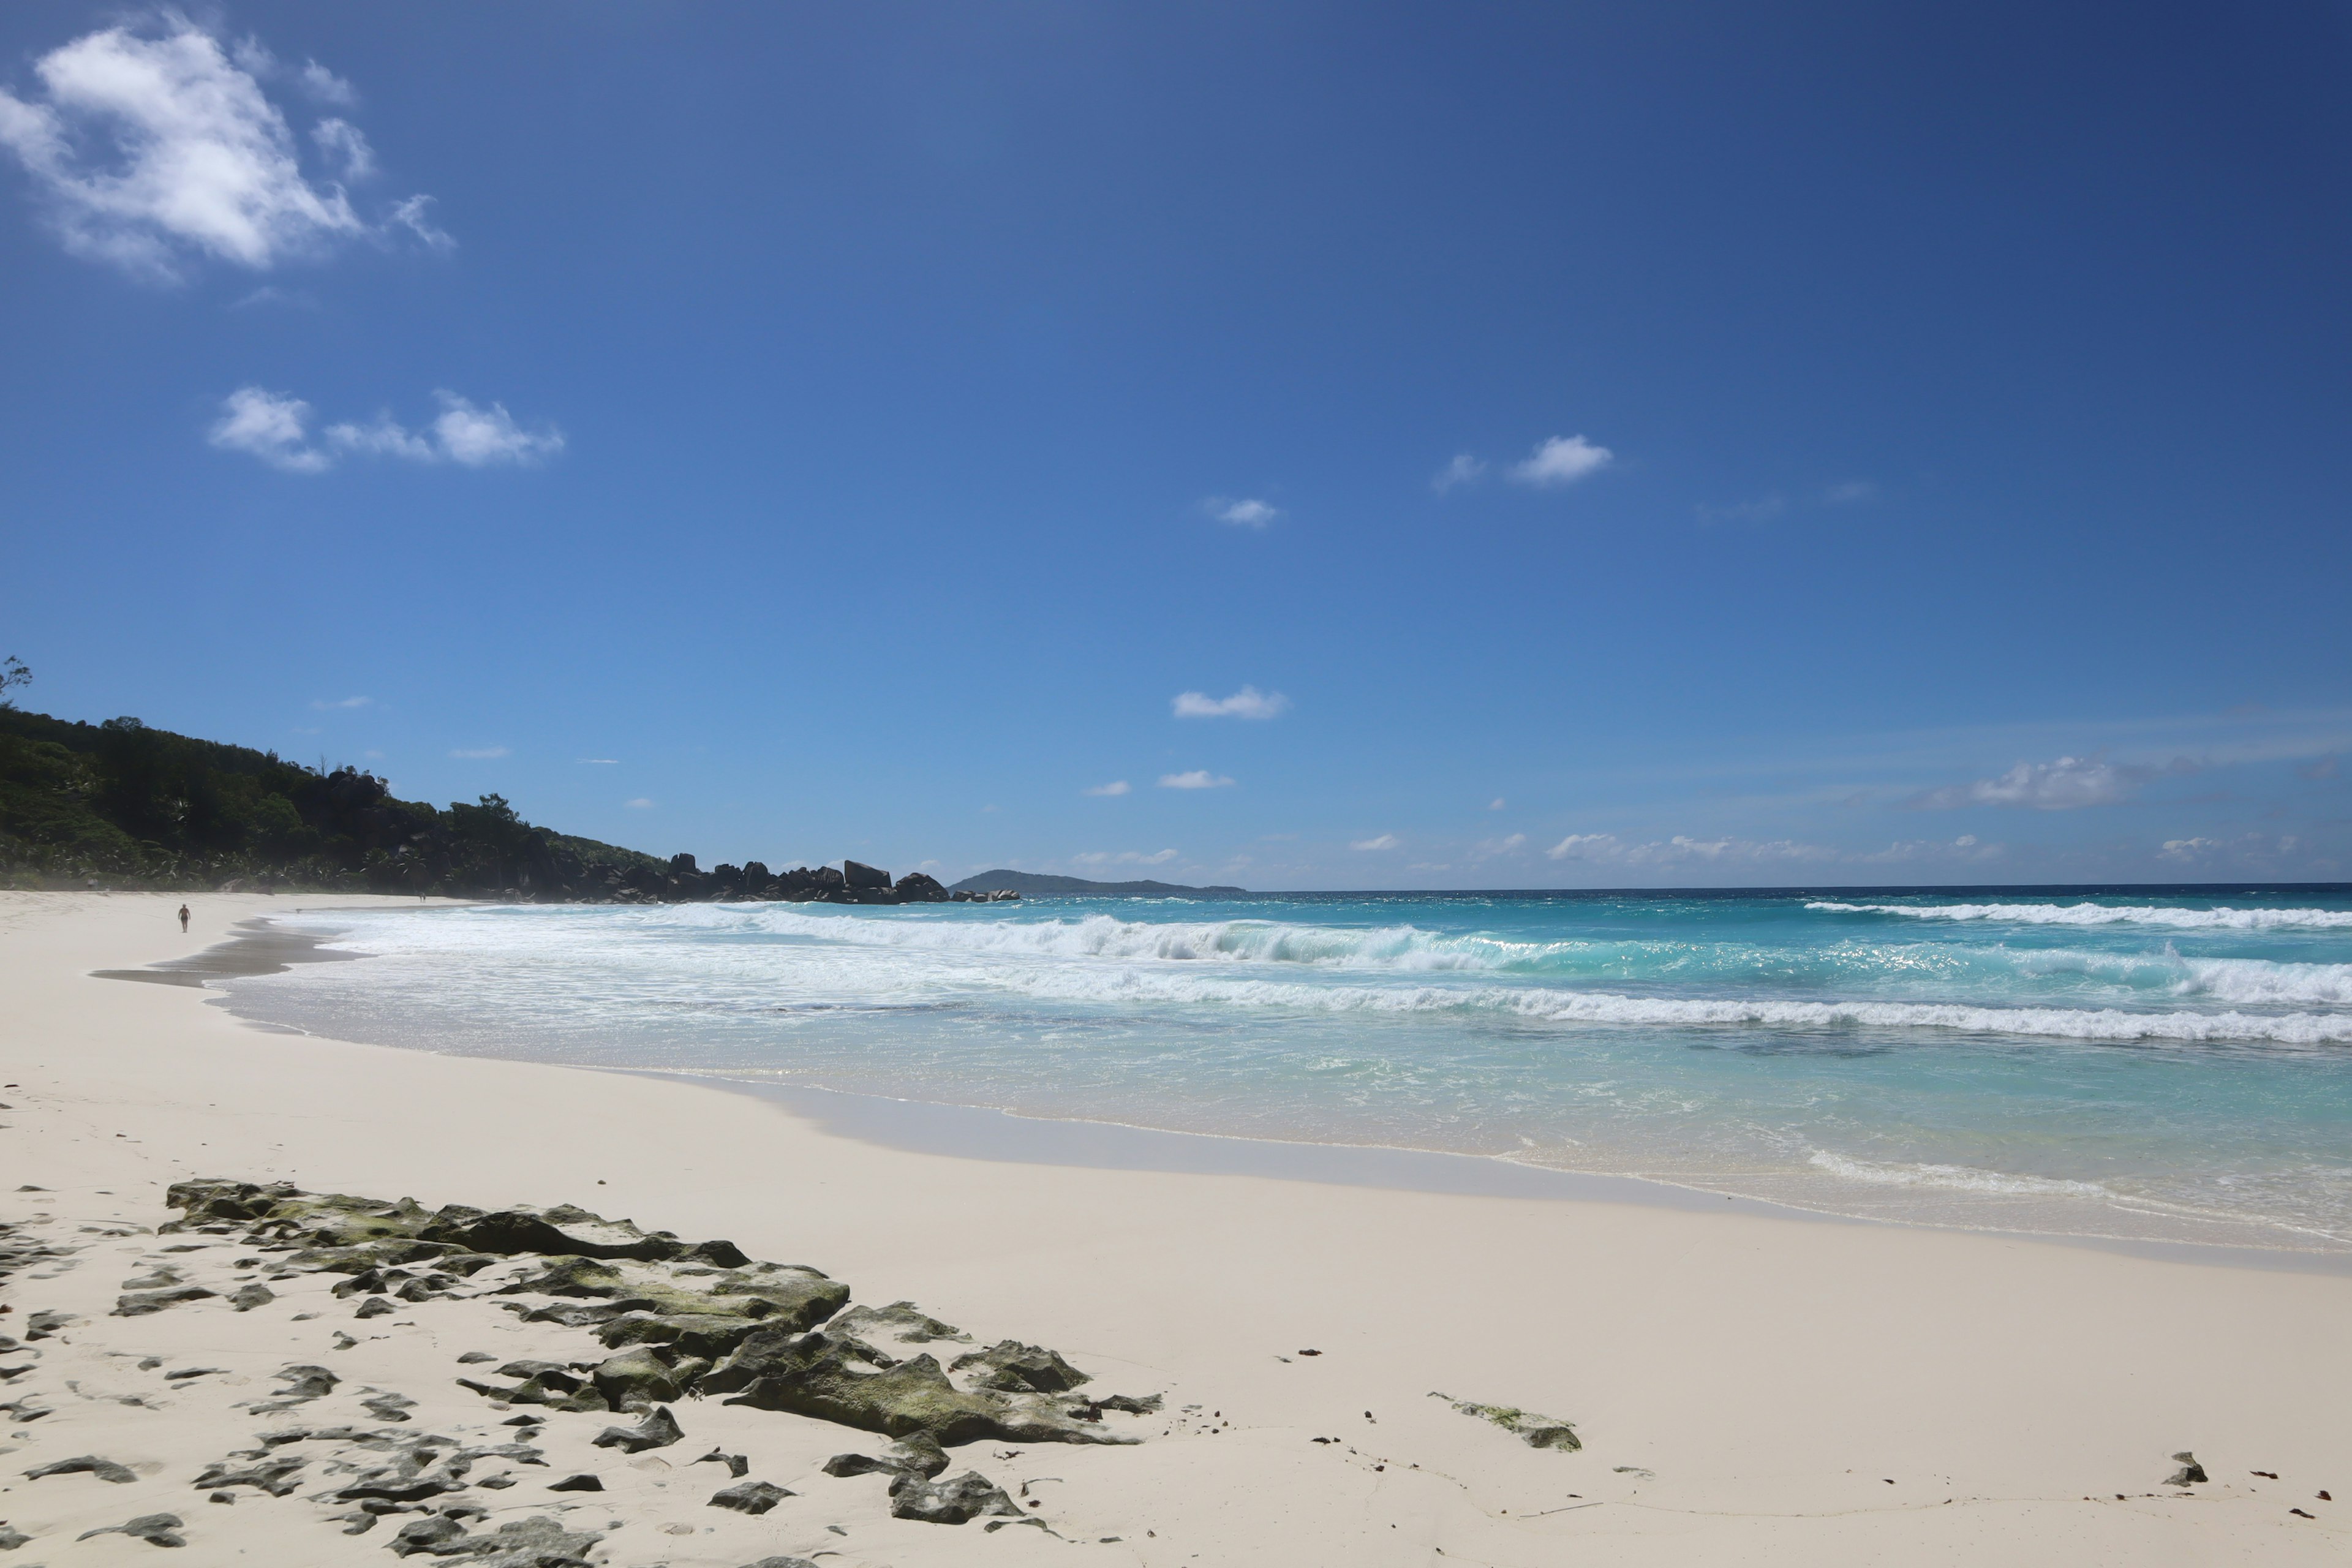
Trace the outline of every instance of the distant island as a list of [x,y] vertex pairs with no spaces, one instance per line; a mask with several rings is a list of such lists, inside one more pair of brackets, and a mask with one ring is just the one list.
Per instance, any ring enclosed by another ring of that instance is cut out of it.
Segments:
[[1078,878],[996,868],[970,877],[949,887],[950,893],[1012,890],[1025,898],[1063,897],[1219,897],[1247,896],[1248,889],[1231,886],[1194,887],[1171,884],[1150,879],[1116,882],[1095,881]]

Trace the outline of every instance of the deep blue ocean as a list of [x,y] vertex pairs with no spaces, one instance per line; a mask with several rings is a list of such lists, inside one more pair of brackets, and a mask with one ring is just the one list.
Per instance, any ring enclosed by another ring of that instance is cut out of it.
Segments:
[[230,983],[237,1012],[318,1032],[428,1048],[814,1087],[1181,1131],[1475,1153],[1579,1171],[1631,1174],[1849,1215],[2085,1235],[2352,1251],[2352,889],[2202,890],[1259,896],[1229,902],[1121,900],[882,908],[780,905],[402,909],[288,917],[372,958]]

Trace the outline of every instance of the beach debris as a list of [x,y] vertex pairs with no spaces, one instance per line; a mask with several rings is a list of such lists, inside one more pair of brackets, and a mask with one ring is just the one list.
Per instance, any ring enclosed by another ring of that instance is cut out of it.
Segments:
[[740,1479],[745,1476],[748,1470],[748,1456],[738,1454],[730,1455],[715,1447],[712,1451],[690,1462],[694,1464],[711,1463],[724,1464],[731,1478]]
[[118,1484],[130,1484],[139,1479],[136,1473],[123,1465],[97,1456],[82,1455],[59,1460],[22,1472],[30,1480],[57,1475],[89,1473],[103,1481]]
[[177,1532],[184,1528],[184,1521],[175,1514],[157,1513],[136,1517],[119,1526],[104,1527],[83,1532],[77,1540],[84,1541],[107,1533],[121,1533],[159,1547],[184,1547],[187,1540]]
[[1582,1444],[1569,1421],[1528,1412],[1519,1408],[1458,1400],[1444,1393],[1432,1391],[1430,1397],[1440,1399],[1461,1414],[1486,1420],[1515,1435],[1529,1447],[1573,1452],[1581,1449]]
[[2315,1515],[2299,1508],[2290,1508],[2289,1512],[2293,1515],[2307,1519],[2315,1519]]
[[634,1429],[610,1426],[593,1440],[593,1447],[615,1447],[632,1455],[648,1449],[670,1446],[681,1441],[684,1435],[666,1405],[656,1407]]
[[755,1517],[766,1513],[783,1499],[797,1495],[786,1489],[763,1481],[744,1481],[720,1490],[709,1499],[709,1505],[730,1510]]
[[2255,1469],[2251,1471],[2251,1474],[2260,1478],[2276,1480],[2280,1479],[2276,1472]]
[[288,1363],[273,1376],[288,1384],[276,1395],[277,1403],[254,1407],[257,1413],[271,1413],[331,1394],[340,1384],[341,1377],[330,1369],[311,1363]]
[[474,1351],[463,1353],[456,1359],[461,1364],[477,1364],[488,1363],[497,1359],[493,1354],[486,1352]]
[[2184,1487],[2194,1484],[2205,1483],[2210,1479],[2207,1473],[2190,1451],[2181,1451],[2171,1456],[2182,1467],[2167,1479],[2164,1485]]
[[2332,1495],[2327,1489],[2320,1489],[2315,1494],[2317,1500],[2324,1500],[2332,1501]]
[[837,1454],[827,1460],[823,1468],[825,1475],[845,1478],[872,1473],[915,1474],[929,1479],[946,1469],[950,1458],[936,1440],[919,1432],[893,1444],[879,1457],[853,1453]]
[[817,1565],[806,1559],[795,1556],[776,1555],[761,1559],[754,1563],[744,1564],[741,1568],[817,1568]]
[[940,1482],[911,1472],[899,1474],[889,1485],[890,1513],[892,1517],[936,1523],[961,1524],[983,1515],[1023,1517],[1022,1510],[1003,1490],[973,1469]]
[[1319,1349],[1299,1349],[1296,1353],[1303,1357],[1318,1357],[1323,1353]]

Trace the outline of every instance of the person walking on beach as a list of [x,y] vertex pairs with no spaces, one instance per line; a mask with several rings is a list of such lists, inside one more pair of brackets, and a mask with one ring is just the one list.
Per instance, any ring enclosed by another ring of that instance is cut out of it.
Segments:
[[177,911],[179,920],[184,934],[187,932],[191,916],[189,907],[184,903]]

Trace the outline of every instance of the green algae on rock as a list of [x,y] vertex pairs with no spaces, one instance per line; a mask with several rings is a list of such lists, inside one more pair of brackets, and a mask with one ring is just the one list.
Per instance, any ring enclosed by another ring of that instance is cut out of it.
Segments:
[[1529,1447],[1571,1452],[1580,1450],[1582,1445],[1570,1422],[1532,1413],[1518,1408],[1457,1400],[1443,1393],[1433,1391],[1429,1396],[1447,1402],[1457,1412],[1487,1421],[1517,1436]]

